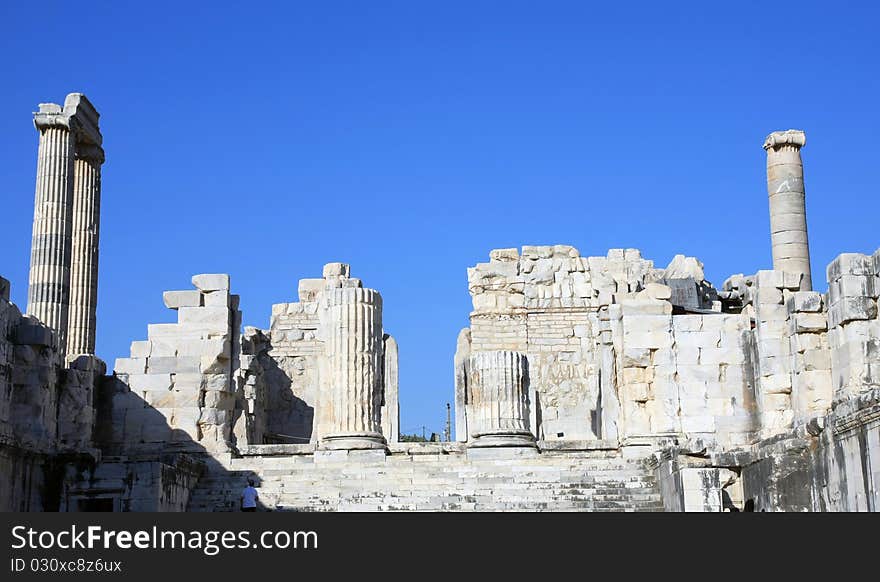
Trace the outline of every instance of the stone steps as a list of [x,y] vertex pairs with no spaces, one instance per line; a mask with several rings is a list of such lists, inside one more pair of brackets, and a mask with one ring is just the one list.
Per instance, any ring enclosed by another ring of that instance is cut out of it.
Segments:
[[483,452],[479,458],[469,458],[466,454],[365,456],[341,461],[308,455],[249,457],[232,459],[202,478],[192,493],[189,504],[189,511],[237,511],[239,495],[249,477],[256,477],[261,502],[267,510],[286,511],[663,511],[663,506],[655,476],[637,460],[611,456],[606,452],[568,456],[560,454],[513,457],[499,450],[497,458]]

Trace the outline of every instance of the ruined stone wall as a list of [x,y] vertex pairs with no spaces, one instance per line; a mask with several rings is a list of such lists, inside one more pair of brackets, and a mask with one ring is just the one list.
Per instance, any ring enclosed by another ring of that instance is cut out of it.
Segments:
[[[565,245],[523,248],[521,256],[517,249],[501,249],[490,252],[490,262],[468,269],[469,290],[473,298],[469,343],[465,349],[472,352],[504,349],[527,354],[532,429],[540,439],[599,439],[608,437],[607,431],[603,431],[600,405],[602,357],[600,309],[613,303],[614,294],[640,291],[647,281],[660,276],[651,261],[643,260],[637,250],[614,249],[605,257],[581,257],[576,248]],[[468,430],[459,414],[456,429],[456,440],[466,440]],[[467,410],[466,390],[459,389],[455,407]]]
[[268,337],[259,329],[247,326],[241,339],[241,355],[239,359],[240,366],[234,373],[237,386],[235,414],[233,420],[233,437],[236,444],[265,442],[268,433],[269,409],[269,392],[267,372],[272,369],[272,361],[267,357],[268,345]]
[[192,277],[195,290],[165,292],[164,297],[166,307],[177,311],[178,323],[148,325],[148,340],[132,342],[130,358],[117,358],[114,369],[115,382],[107,389],[108,415],[101,444],[111,450],[140,451],[162,451],[172,447],[177,450],[226,452],[232,446],[232,428],[238,386],[232,373],[239,368],[240,342],[239,334],[241,315],[238,309],[238,296],[231,295],[228,275],[205,274]]
[[840,255],[827,267],[829,316],[829,341],[832,361],[834,400],[838,401],[869,392],[880,386],[880,321],[878,317],[877,299],[880,285],[880,249],[873,256],[850,253]]
[[136,455],[117,457],[107,457],[97,464],[67,464],[63,489],[60,493],[60,510],[72,512],[85,511],[147,512],[166,511],[180,512],[185,511],[192,492],[206,468],[206,459],[184,453],[169,453],[160,455]]
[[243,413],[248,404],[245,392],[247,378],[241,363],[240,315],[237,296],[230,294],[229,275],[204,274],[191,278],[196,289],[166,292],[163,296],[165,306],[177,312],[178,322],[149,325],[147,340],[132,342],[130,357],[116,359],[113,375],[100,381],[95,404],[97,421],[92,445],[101,451],[96,463],[67,465],[60,507],[68,511],[94,510],[98,507],[120,511],[182,511],[188,502],[190,493],[204,469],[205,454],[218,455],[229,451],[235,442],[233,427],[237,418],[245,426],[254,422]]
[[880,511],[880,390],[875,388],[838,404],[832,416],[827,419],[818,450],[814,455],[811,474],[813,497],[813,509],[819,511]]
[[67,366],[58,350],[53,331],[34,318],[22,315],[19,309],[10,301],[8,281],[0,277],[0,511],[35,511],[57,509],[63,473],[63,459],[74,461],[81,457],[89,458],[94,455],[91,445],[95,417],[94,398],[97,383],[105,371],[103,362],[92,356],[81,356]]
[[623,414],[623,443],[652,443],[664,436],[682,436],[686,438],[697,438],[727,446],[743,445],[751,441],[754,430],[754,398],[745,342],[749,323],[748,318],[734,314],[692,314],[672,315],[670,304],[658,300],[633,302],[624,301],[621,309],[623,330],[620,389]]
[[[324,279],[301,279],[298,286],[299,301],[273,305],[268,333],[270,345],[267,358],[263,359],[268,391],[268,415],[267,429],[270,434],[293,436],[293,442],[315,442],[318,437],[316,430],[316,408],[320,395],[318,363],[323,352],[323,343],[320,337],[319,296],[324,284]],[[350,278],[351,284],[357,285],[359,280]]]
[[748,452],[749,459],[742,463],[744,498],[754,500],[757,511],[880,511],[880,391],[874,390],[837,404],[832,412],[825,416],[816,418],[802,430],[756,444]]
[[[877,300],[880,290],[880,249],[872,255],[844,252],[827,266],[828,344],[830,348],[830,385],[819,391],[818,402],[822,405],[831,404],[831,413],[824,417],[813,415],[805,427],[810,434],[819,434],[804,480],[809,482],[812,493],[812,508],[816,510],[837,511],[880,511],[880,320],[878,316]],[[785,503],[784,497],[777,502]]]
[[7,284],[7,295],[0,298],[0,368],[0,434],[18,445],[41,451],[51,451],[57,436],[58,385],[63,378],[61,373],[62,359],[54,345],[53,332],[34,318],[23,316],[17,307],[9,301]]
[[[756,511],[877,511],[880,507],[877,484],[880,480],[880,392],[877,374],[878,352],[877,286],[879,253],[868,255],[846,253],[836,258],[827,268],[828,293],[803,291],[802,275],[763,270],[750,277],[734,276],[724,285],[725,290],[736,290],[743,299],[743,316],[753,321],[753,328],[746,332],[755,382],[755,402],[760,429],[751,443],[686,453],[668,463],[683,462],[736,470],[743,499],[753,502]],[[665,498],[697,496],[695,485],[689,494],[681,480],[660,478]]]
[[467,440],[467,417],[473,416],[467,396],[467,353],[503,349],[527,354],[531,429],[539,439],[577,439],[621,441],[625,444],[647,444],[668,435],[698,435],[734,444],[748,441],[753,430],[754,400],[745,334],[750,322],[735,314],[722,314],[717,292],[705,279],[700,261],[679,255],[664,269],[657,269],[635,249],[613,249],[604,257],[581,257],[574,247],[559,245],[549,247],[524,247],[521,256],[516,249],[493,250],[489,261],[469,269],[469,289],[473,299],[470,329],[460,335],[456,363],[456,439]]

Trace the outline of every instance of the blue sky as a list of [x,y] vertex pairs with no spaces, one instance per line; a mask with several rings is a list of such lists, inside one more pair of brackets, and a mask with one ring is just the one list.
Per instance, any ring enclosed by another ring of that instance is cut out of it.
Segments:
[[609,247],[636,247],[662,267],[678,252],[699,257],[716,287],[729,275],[771,266],[763,141],[769,131],[799,127],[808,133],[804,157],[814,282],[823,291],[825,265],[839,252],[871,252],[879,246],[876,174],[880,126],[877,9],[873,4],[786,2],[690,3],[484,2],[163,3],[44,1],[38,9],[25,2],[0,6],[0,274],[12,281],[12,299],[25,309],[37,142],[30,115],[39,102],[61,102],[69,91],[85,92],[99,109],[105,139],[97,351],[108,362],[127,354],[130,340],[145,339],[147,323],[175,320],[162,303],[162,290],[188,288],[192,273],[229,272],[248,325],[267,327],[272,304],[295,300],[298,278],[319,276],[324,262],[341,261],[385,298],[385,328],[399,339],[402,429],[442,432],[446,402],[453,400],[453,357],[457,332],[468,324],[467,267],[487,259],[489,249],[527,244],[573,244],[585,255],[604,255]]

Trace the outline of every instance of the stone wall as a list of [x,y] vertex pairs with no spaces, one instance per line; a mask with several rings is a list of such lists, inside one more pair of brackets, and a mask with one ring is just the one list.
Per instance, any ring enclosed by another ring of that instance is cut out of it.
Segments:
[[804,286],[799,276],[775,271],[761,271],[753,277],[735,276],[724,285],[725,290],[737,289],[743,298],[743,313],[755,321],[750,333],[759,430],[754,439],[739,446],[712,446],[697,453],[664,453],[671,460],[657,470],[670,476],[661,480],[665,500],[687,497],[685,483],[676,480],[672,463],[699,464],[736,471],[743,500],[751,500],[756,511],[877,511],[880,506],[880,398],[877,373],[878,314],[876,305],[879,252],[869,256],[848,252],[836,258],[827,268],[828,294],[798,290]]
[[148,325],[148,340],[132,342],[130,358],[117,358],[114,369],[115,383],[109,390],[109,430],[102,442],[109,448],[130,451],[160,451],[169,449],[226,452],[232,447],[232,430],[239,386],[233,372],[239,369],[241,315],[238,309],[238,296],[230,294],[229,275],[203,274],[192,277],[194,290],[164,292],[163,298],[167,308],[177,311],[178,323]]
[[183,453],[168,453],[159,455],[135,455],[119,457],[108,456],[96,464],[67,464],[63,489],[60,493],[60,510],[72,512],[91,511],[137,511],[141,512],[172,511],[176,512],[185,511],[192,491],[205,471],[206,461],[202,456]]
[[8,280],[0,278],[0,511],[36,511],[57,509],[66,463],[87,462],[94,459],[96,452],[92,445],[92,434],[96,421],[95,398],[97,385],[105,370],[103,362],[92,356],[80,356],[68,365],[59,352],[54,332],[33,317],[25,316],[10,300]]
[[613,249],[604,257],[583,257],[571,245],[550,246],[492,250],[489,261],[468,270],[469,290],[474,301],[470,327],[460,335],[456,360],[456,440],[468,440],[468,416],[473,416],[468,397],[467,353],[501,349],[517,351],[527,354],[530,420],[536,439],[589,439],[638,444],[673,434],[721,435],[722,440],[737,443],[747,441],[753,429],[753,394],[745,333],[750,323],[735,314],[723,314],[718,294],[704,276],[700,261],[678,254],[665,269],[657,269],[635,249]]
[[[637,250],[612,249],[606,257],[581,257],[577,249],[566,245],[537,247],[524,246],[521,254],[515,249],[498,249],[490,252],[490,261],[468,269],[469,288],[473,301],[468,344],[459,347],[470,352],[497,350],[510,350],[527,354],[529,367],[529,388],[532,425],[538,439],[603,439],[600,399],[600,385],[603,349],[599,344],[601,329],[599,309],[613,303],[614,294],[640,290],[648,279],[660,277],[652,262],[643,260]],[[467,411],[468,402],[462,372],[456,372],[460,379],[455,408]],[[456,440],[467,440],[467,429],[463,415],[457,414]],[[460,357],[459,370],[465,363]]]
[[724,446],[739,445],[749,443],[755,430],[754,397],[747,347],[749,324],[748,318],[737,314],[694,314],[672,315],[669,304],[656,300],[622,303],[622,343],[620,399],[623,404],[622,433],[624,443],[651,443],[662,437],[677,436],[715,441]]

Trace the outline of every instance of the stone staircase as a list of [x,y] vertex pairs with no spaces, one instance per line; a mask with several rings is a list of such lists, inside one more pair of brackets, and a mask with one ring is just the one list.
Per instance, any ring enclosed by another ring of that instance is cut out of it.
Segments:
[[274,511],[663,511],[659,488],[653,473],[641,460],[621,458],[616,451],[556,452],[525,455],[497,450],[416,454],[396,452],[388,456],[374,451],[334,451],[286,455],[252,455],[230,459],[202,477],[190,497],[188,511],[237,511],[239,496],[249,477],[255,477],[262,509]]

